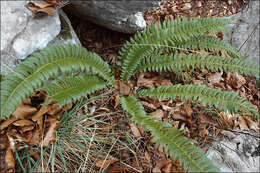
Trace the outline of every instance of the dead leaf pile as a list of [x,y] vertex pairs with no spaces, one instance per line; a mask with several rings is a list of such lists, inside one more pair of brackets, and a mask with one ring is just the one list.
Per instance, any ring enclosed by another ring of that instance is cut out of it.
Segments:
[[25,6],[30,10],[31,10],[34,17],[39,17],[45,15],[54,15],[56,11],[56,9],[66,5],[67,3],[68,5],[68,1],[60,0],[46,0],[42,1],[35,1],[27,2],[29,3]]
[[235,14],[243,10],[247,6],[248,2],[248,0],[228,0],[224,1],[214,0],[166,0],[160,7],[160,8],[154,11],[148,11],[145,16],[147,24],[150,25],[156,23],[156,22],[165,20],[170,19],[174,19],[177,17],[185,16],[192,17],[206,17],[215,16],[220,17],[229,16],[233,14]]
[[[48,146],[53,143],[56,139],[56,131],[60,124],[59,119],[63,113],[71,108],[73,104],[60,108],[57,103],[52,103],[48,105],[41,106],[40,104],[45,100],[46,96],[44,91],[37,92],[31,97],[23,102],[16,110],[8,120],[1,122],[0,127],[0,152],[4,154],[0,157],[1,166],[1,170],[15,172],[15,160],[14,152],[25,146],[29,147],[31,154],[35,152],[33,148],[35,145],[44,147]],[[35,159],[39,158],[38,154],[34,154],[33,156]]]

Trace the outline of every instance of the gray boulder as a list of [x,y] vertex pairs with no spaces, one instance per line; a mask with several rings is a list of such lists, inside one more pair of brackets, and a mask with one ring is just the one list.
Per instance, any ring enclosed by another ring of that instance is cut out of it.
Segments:
[[223,131],[224,136],[225,136],[222,140],[213,142],[210,148],[207,152],[208,158],[213,161],[214,164],[220,168],[221,172],[258,172],[260,169],[260,138],[259,133],[243,131],[244,132],[238,132],[234,133],[229,131]]
[[133,33],[139,30],[143,30],[146,26],[146,23],[143,16],[144,12],[149,10],[159,8],[160,4],[161,4],[162,0],[148,0],[144,1],[140,0],[112,0],[108,1],[98,0],[82,0],[80,1],[71,1],[71,4],[65,7],[65,10],[74,14],[83,19],[91,21],[95,23],[116,31],[127,33]]
[[38,19],[33,19],[31,13],[25,6],[29,1],[1,1],[1,73],[6,74],[11,71],[19,62],[19,61],[24,59],[33,52],[39,49],[46,47],[46,45],[58,35],[61,29],[60,26],[60,22],[58,14],[56,14],[53,16],[48,16]]
[[62,9],[59,9],[59,15],[61,23],[61,30],[59,34],[53,40],[48,43],[48,46],[56,45],[61,44],[81,44],[81,43],[73,28],[69,19]]
[[259,55],[260,57],[259,50],[259,24],[260,12],[259,14],[260,8],[260,2],[251,0],[249,3],[248,7],[246,8],[241,12],[237,14],[231,16],[228,18],[231,18],[232,24],[228,26],[228,27],[231,32],[230,34],[225,36],[225,40],[229,41],[233,46],[237,48],[246,59],[257,63],[260,64]]
[[68,18],[65,13],[61,10],[53,16],[45,16],[38,19],[33,18],[31,13],[25,6],[28,1],[1,1],[1,74],[6,74],[12,71],[20,62],[26,58],[31,54],[36,51],[40,50],[48,46],[57,44],[70,43],[74,43],[81,44],[73,29]]

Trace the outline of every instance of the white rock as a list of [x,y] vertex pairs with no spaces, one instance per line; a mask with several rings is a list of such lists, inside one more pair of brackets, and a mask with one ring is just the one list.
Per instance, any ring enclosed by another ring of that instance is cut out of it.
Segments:
[[29,10],[25,6],[29,1],[1,1],[1,73],[6,74],[12,70],[21,60],[25,58],[33,52],[43,48],[52,40],[58,35],[61,29],[60,25],[60,21],[59,17],[57,13],[53,16],[46,16],[39,19],[33,19]]
[[259,40],[259,35],[260,29],[259,24],[260,12],[259,14],[260,6],[260,2],[258,1],[253,1],[253,0],[249,2],[249,6],[247,7],[241,12],[237,14],[233,15],[229,17],[231,19],[232,23],[232,24],[228,26],[228,28],[231,32],[231,34],[227,35],[226,34],[224,39],[230,42],[233,46],[237,48],[240,52],[246,59],[257,63],[260,64],[260,59],[259,47],[260,49]]
[[220,168],[221,172],[258,172],[260,169],[260,162],[259,164],[260,154],[259,148],[260,146],[259,133],[251,132],[248,133],[247,131],[240,133],[233,133],[236,137],[232,139],[226,137],[221,140],[213,142],[211,145],[210,149],[207,151],[207,155],[209,159],[213,161],[214,164]]

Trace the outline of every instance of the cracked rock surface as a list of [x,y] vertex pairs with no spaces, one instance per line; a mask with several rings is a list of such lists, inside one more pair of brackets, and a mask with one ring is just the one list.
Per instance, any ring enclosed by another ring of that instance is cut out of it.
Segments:
[[33,19],[29,10],[25,6],[28,1],[1,1],[1,74],[6,74],[11,71],[18,63],[32,53],[37,50],[42,49],[52,40],[59,34],[61,29],[59,16],[57,13],[53,16],[46,16],[39,19]]
[[223,133],[225,137],[221,140],[212,143],[211,148],[207,152],[208,158],[212,160],[214,164],[220,168],[221,172],[258,172],[260,169],[260,138],[259,133],[251,132],[243,131],[245,132],[237,132],[223,131],[226,133]]
[[248,7],[246,8],[241,12],[236,14],[229,17],[231,19],[232,23],[232,24],[228,26],[228,27],[231,32],[231,34],[227,35],[225,39],[229,41],[232,45],[236,47],[246,59],[257,63],[260,64],[260,58],[259,47],[260,49],[259,40],[260,40],[259,36],[260,28],[259,24],[260,12],[259,14],[260,6],[260,2],[258,1],[250,1]]
[[133,33],[139,30],[143,30],[146,26],[146,23],[142,14],[146,11],[159,8],[160,5],[163,0],[149,0],[144,1],[136,0],[124,0],[120,1],[116,0],[105,1],[95,0],[82,0],[80,1],[72,1],[72,4],[65,7],[66,11],[74,14],[83,19],[91,21],[95,23],[116,31],[127,33]]

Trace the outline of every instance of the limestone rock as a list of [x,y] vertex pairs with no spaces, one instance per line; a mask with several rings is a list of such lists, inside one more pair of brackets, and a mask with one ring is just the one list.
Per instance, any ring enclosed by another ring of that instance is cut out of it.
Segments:
[[207,152],[208,158],[213,161],[213,163],[221,169],[221,172],[258,172],[260,169],[260,138],[259,133],[249,132],[244,131],[240,133],[235,133],[229,132],[233,134],[225,137],[219,141],[213,142],[210,148]]
[[231,18],[232,24],[228,26],[228,27],[231,32],[231,34],[227,35],[226,36],[225,40],[229,41],[232,45],[236,47],[246,59],[257,63],[260,64],[259,55],[260,57],[259,48],[259,39],[260,41],[259,34],[260,30],[259,29],[259,24],[260,12],[259,14],[260,6],[260,2],[251,0],[249,3],[248,7],[247,7],[241,12],[237,14],[231,16],[228,18]]
[[148,0],[144,1],[136,0],[119,0],[121,1],[115,0],[106,1],[94,0],[82,0],[80,1],[72,1],[71,4],[65,7],[66,11],[74,14],[83,19],[91,21],[95,23],[116,31],[128,33],[133,33],[139,30],[143,30],[146,26],[146,23],[143,16],[144,12],[149,10],[159,8],[160,4],[161,4],[162,0]]
[[61,44],[81,44],[79,39],[74,30],[69,19],[62,9],[59,9],[59,15],[61,23],[61,32],[50,42],[49,42],[48,46],[56,45]]
[[24,7],[27,2],[25,1],[1,1],[1,67],[1,74],[6,74],[14,69],[22,60],[26,58],[32,53],[48,46],[59,44],[64,44],[68,43],[75,44],[81,44],[76,34],[73,29],[69,19],[65,13],[60,9],[58,14],[57,12],[54,16],[46,16],[38,19],[32,18],[31,13]]
[[29,1],[1,1],[1,73],[6,74],[11,71],[17,65],[19,61],[24,59],[33,52],[43,48],[60,33],[60,22],[59,17],[57,13],[53,16],[46,16],[42,18],[38,19],[33,19],[31,13],[25,6]]

